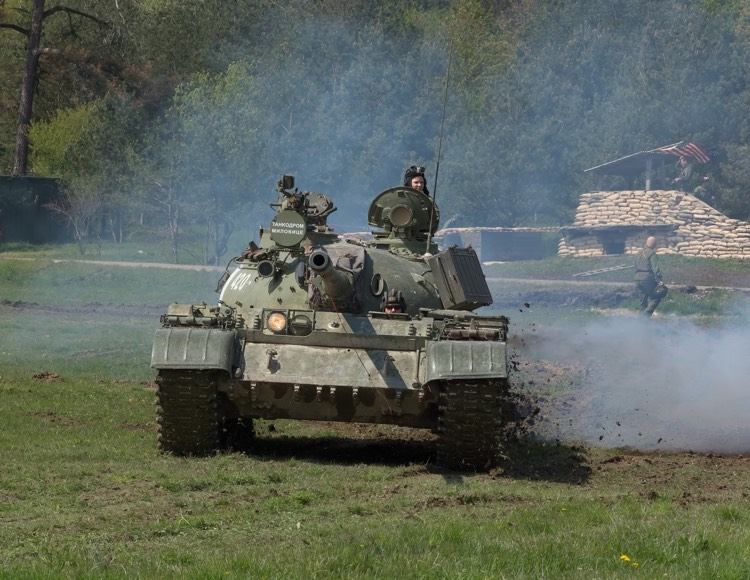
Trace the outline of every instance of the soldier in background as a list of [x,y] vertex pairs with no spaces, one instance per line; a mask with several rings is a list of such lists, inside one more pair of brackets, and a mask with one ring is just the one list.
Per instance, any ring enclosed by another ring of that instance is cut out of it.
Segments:
[[715,205],[715,196],[709,191],[707,187],[709,179],[708,175],[702,175],[696,170],[692,160],[685,156],[680,156],[676,165],[677,177],[673,179],[673,183],[679,190],[691,193],[703,201],[711,205]]
[[656,247],[656,239],[653,235],[646,238],[644,249],[639,252],[635,259],[635,280],[636,288],[641,295],[641,313],[646,316],[650,317],[654,312],[661,301],[667,294],[668,290],[662,281],[662,275],[657,262],[655,247]]
[[682,191],[692,192],[697,184],[697,175],[694,169],[692,161],[683,155],[679,157],[675,167],[677,175],[673,180],[673,184]]
[[426,186],[425,167],[411,165],[406,171],[404,177],[404,186],[413,188],[424,193],[429,196],[430,194]]

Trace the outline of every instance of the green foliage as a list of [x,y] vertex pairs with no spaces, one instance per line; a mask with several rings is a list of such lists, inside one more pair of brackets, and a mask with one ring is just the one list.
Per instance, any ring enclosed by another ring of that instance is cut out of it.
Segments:
[[75,109],[60,110],[50,121],[36,123],[30,130],[30,137],[34,143],[32,162],[35,172],[40,175],[72,177],[81,172],[81,163],[80,144],[85,135],[96,121],[95,117],[97,113],[95,104],[91,103]]
[[750,218],[750,211],[748,207],[748,184],[750,184],[750,144],[733,144],[727,146],[727,160],[722,166],[722,182],[724,186],[721,192],[721,201],[723,206],[734,215],[740,216],[746,219]]
[[[116,207],[125,234],[145,227],[168,232],[176,246],[192,226],[205,240],[204,259],[217,261],[227,229],[245,223],[259,224],[274,183],[280,173],[295,172],[301,187],[334,194],[340,209],[333,222],[361,230],[365,206],[375,193],[400,181],[404,167],[416,162],[428,166],[428,187],[433,184],[449,55],[453,51],[438,193],[444,219],[455,225],[559,224],[569,222],[580,193],[595,188],[627,185],[583,175],[583,169],[632,152],[683,139],[695,140],[712,152],[710,170],[721,208],[737,218],[749,218],[747,150],[750,123],[746,114],[750,55],[749,13],[745,2],[725,2],[572,0],[550,3],[492,3],[479,0],[355,2],[253,2],[122,0],[111,15],[95,2],[80,0],[71,4],[108,19],[109,33],[96,39],[94,22],[76,20],[76,39],[63,18],[52,19],[44,35],[68,52],[79,46],[78,65],[55,68],[42,61],[43,80],[34,139],[36,170],[46,172],[56,165],[75,178],[74,188],[102,193],[104,214]],[[0,40],[14,58],[0,64],[0,81],[17,79],[22,53],[11,31],[1,31]],[[10,125],[7,107],[0,116],[0,127]],[[7,90],[2,93],[3,104],[14,101]],[[66,122],[72,137],[62,137]]]
[[131,171],[137,162],[140,133],[142,122],[139,111],[128,100],[115,96],[108,96],[76,109],[60,111],[51,121],[37,123],[31,128],[30,135],[34,143],[33,166],[37,173],[48,173],[61,176],[76,189],[95,189],[105,195],[114,195],[116,204],[125,201],[132,184]]
[[[142,180],[139,169],[139,133],[141,129],[141,111],[133,107],[131,101],[115,96],[109,96],[75,109],[61,111],[50,121],[36,123],[29,132],[33,143],[32,166],[37,173],[45,173],[62,177],[65,183],[66,198],[54,207],[65,216],[73,228],[75,238],[82,244],[90,238],[98,239],[103,235],[110,235],[117,241],[122,241],[122,213],[125,208],[136,211],[142,209],[137,193]],[[104,214],[108,219],[108,226],[96,228],[96,222]],[[84,254],[84,245],[79,250]]]
[[249,188],[246,173],[248,161],[258,157],[262,148],[257,129],[262,122],[262,112],[253,105],[259,91],[250,66],[242,62],[233,63],[222,75],[202,75],[180,87],[167,116],[173,129],[168,142],[158,144],[164,147],[168,166],[174,167],[175,186],[186,192],[184,199],[196,212],[221,214],[235,208]]

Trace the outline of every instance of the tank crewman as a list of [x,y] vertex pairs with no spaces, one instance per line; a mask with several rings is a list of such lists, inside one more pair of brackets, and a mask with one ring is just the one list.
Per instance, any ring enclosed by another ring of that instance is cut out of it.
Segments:
[[430,194],[426,184],[425,167],[412,165],[405,172],[403,185],[415,189],[424,193],[429,196]]
[[390,289],[384,297],[382,304],[382,311],[386,313],[401,313],[405,311],[405,302],[402,293],[396,289]]
[[641,296],[641,314],[650,317],[663,298],[667,295],[668,289],[662,282],[662,275],[657,262],[655,247],[656,247],[656,238],[650,235],[646,240],[644,248],[638,253],[635,259],[635,280],[636,288]]

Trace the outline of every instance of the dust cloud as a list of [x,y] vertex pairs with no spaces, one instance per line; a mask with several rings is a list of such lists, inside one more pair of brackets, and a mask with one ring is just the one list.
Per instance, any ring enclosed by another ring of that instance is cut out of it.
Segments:
[[662,317],[649,320],[634,316],[609,316],[579,327],[557,327],[539,331],[522,349],[520,367],[532,367],[545,361],[554,367],[565,369],[561,385],[547,384],[542,375],[520,387],[527,392],[540,394],[541,419],[536,428],[538,435],[570,443],[653,450],[750,453],[750,399],[748,395],[750,371],[750,327],[736,323],[712,328],[703,327],[691,320]]

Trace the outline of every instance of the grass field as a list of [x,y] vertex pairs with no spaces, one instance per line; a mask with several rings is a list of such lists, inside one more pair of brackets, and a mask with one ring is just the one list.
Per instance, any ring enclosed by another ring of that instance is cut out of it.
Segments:
[[[726,260],[698,258],[674,255],[658,255],[659,264],[664,276],[665,283],[670,284],[705,286],[737,286],[750,287],[750,260],[730,259]],[[484,268],[488,277],[497,276],[510,278],[559,279],[572,280],[576,278],[572,275],[599,269],[622,265],[632,265],[634,256],[628,255],[618,255],[588,258],[554,257],[541,260],[498,263],[490,264]],[[633,269],[623,269],[580,279],[585,280],[609,282],[615,281],[631,283],[633,276]]]
[[[152,374],[148,366],[151,338],[161,308],[172,300],[214,299],[215,274],[23,262],[0,262],[0,557],[0,577],[384,577],[498,578],[503,577],[632,577],[744,578],[750,576],[750,459],[736,456],[648,453],[533,441],[507,450],[507,460],[490,474],[461,474],[435,469],[432,435],[403,429],[322,423],[262,422],[254,454],[223,454],[203,459],[176,458],[157,453]],[[547,324],[577,316],[581,321],[601,315],[589,308],[549,306],[536,312],[524,308],[513,316],[526,324],[530,315]]]
[[[145,234],[145,239],[131,240],[116,244],[109,240],[103,240],[99,242],[90,242],[80,245],[75,243],[34,245],[26,243],[8,243],[0,244],[0,257],[27,258],[109,260],[155,262],[175,262],[170,242],[165,238],[155,238],[153,233]],[[203,262],[205,250],[203,246],[204,232],[193,231],[183,235],[179,248],[179,264],[198,264]],[[256,232],[244,228],[234,231],[228,242],[228,247],[237,254],[245,247]],[[232,257],[227,255],[225,261]]]

